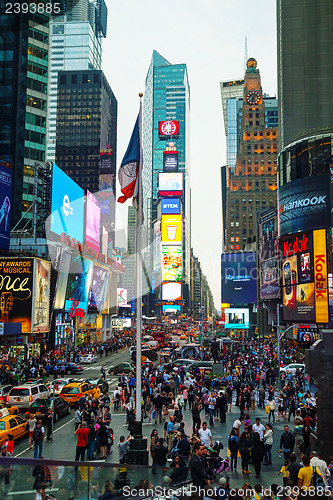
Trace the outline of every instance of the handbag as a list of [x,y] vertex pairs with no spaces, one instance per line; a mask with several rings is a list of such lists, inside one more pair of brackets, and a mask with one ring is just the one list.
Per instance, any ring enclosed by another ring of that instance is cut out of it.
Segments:
[[152,419],[154,419],[156,414],[156,412],[157,411],[153,410],[152,415]]
[[270,412],[269,405],[266,405],[265,408],[267,414],[271,413]]

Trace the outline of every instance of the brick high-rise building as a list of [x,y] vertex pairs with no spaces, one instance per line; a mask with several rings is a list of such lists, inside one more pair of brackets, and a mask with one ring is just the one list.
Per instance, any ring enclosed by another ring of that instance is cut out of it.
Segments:
[[257,67],[257,61],[251,58],[247,62],[247,67],[244,78],[241,129],[235,168],[225,168],[225,178],[223,197],[225,197],[223,220],[225,219],[223,239],[223,253],[232,253],[242,251],[248,241],[256,235],[256,210],[276,206],[277,172],[277,165],[276,161],[278,146],[277,111],[277,100],[264,94],[262,89],[260,73]]

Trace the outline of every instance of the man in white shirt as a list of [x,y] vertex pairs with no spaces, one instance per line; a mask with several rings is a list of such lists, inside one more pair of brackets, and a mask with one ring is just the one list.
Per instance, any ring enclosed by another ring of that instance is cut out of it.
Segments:
[[263,439],[265,429],[264,424],[263,426],[260,422],[260,418],[258,416],[256,419],[256,422],[252,427],[253,432],[257,432],[259,435],[261,442]]
[[325,461],[319,458],[318,453],[315,451],[311,451],[310,454],[310,463],[311,467],[317,467],[322,477],[326,487],[327,486],[329,485],[328,481],[330,477],[330,472]]
[[117,411],[119,409],[119,405],[121,397],[121,394],[118,387],[117,386],[113,393],[114,407],[114,411]]
[[213,391],[211,395],[208,399],[208,407],[210,419],[210,425],[213,426],[214,426],[214,415],[215,411],[216,401],[215,393]]
[[213,445],[212,435],[210,430],[207,426],[207,423],[203,421],[202,428],[199,429],[198,434],[201,442],[204,446],[208,447]]
[[238,434],[238,438],[240,438],[241,432],[241,426],[243,422],[243,417],[241,416],[240,418],[235,420],[233,424],[233,428],[237,430]]

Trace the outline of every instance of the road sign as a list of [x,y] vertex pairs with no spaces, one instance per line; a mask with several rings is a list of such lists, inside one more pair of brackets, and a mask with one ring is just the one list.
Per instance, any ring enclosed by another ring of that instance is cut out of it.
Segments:
[[268,353],[270,351],[269,346],[264,345],[266,346],[264,346],[264,351]]

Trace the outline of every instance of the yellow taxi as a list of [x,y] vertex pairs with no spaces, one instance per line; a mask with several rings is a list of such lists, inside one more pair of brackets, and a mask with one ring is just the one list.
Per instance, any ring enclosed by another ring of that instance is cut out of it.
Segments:
[[[16,406],[8,404],[9,403],[0,402],[0,413],[3,413],[3,410],[8,410],[8,413],[11,415],[18,415],[19,413],[19,408]],[[6,414],[2,415],[5,416],[5,415]],[[1,415],[0,417],[1,419]]]
[[29,433],[28,432],[27,420],[17,416],[8,415],[0,419],[0,448],[4,444],[7,439],[7,434],[12,434],[14,440],[18,439]]
[[186,340],[187,338],[188,337],[184,334],[183,333],[180,337],[180,340]]
[[70,404],[74,406],[79,400],[83,396],[87,397],[89,395],[93,397],[99,398],[101,392],[99,388],[95,385],[90,384],[86,382],[75,382],[66,385],[62,389],[59,396]]

